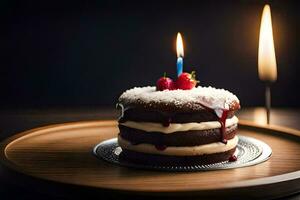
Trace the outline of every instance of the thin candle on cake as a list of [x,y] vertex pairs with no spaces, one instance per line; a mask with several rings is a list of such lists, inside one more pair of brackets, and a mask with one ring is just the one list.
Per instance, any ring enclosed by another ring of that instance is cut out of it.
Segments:
[[261,23],[259,39],[258,60],[258,71],[260,80],[264,81],[266,86],[265,93],[266,108],[267,118],[267,124],[271,123],[270,122],[271,99],[271,84],[277,80],[277,68],[275,52],[273,34],[272,26],[271,13],[270,7],[269,5],[265,5],[262,16]]
[[184,51],[182,37],[180,33],[178,31],[176,43],[177,57],[177,76],[180,76],[182,74],[183,70],[183,63]]

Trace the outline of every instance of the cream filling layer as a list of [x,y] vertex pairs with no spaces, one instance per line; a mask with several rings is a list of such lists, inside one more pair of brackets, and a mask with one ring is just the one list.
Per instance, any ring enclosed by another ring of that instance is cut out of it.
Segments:
[[[161,123],[143,122],[128,121],[119,124],[130,128],[132,128],[142,130],[148,132],[159,132],[167,134],[175,132],[185,131],[194,130],[206,130],[210,129],[221,128],[221,123],[218,121],[212,121],[204,122],[196,123],[198,122],[188,123],[170,123],[169,127],[164,127]],[[235,116],[231,118],[226,120],[226,127],[229,127],[238,123],[238,118]]]
[[121,147],[122,148],[138,152],[152,154],[166,155],[175,156],[192,156],[217,153],[228,151],[234,148],[238,143],[238,138],[236,135],[234,138],[227,141],[227,145],[221,142],[212,143],[203,145],[187,147],[178,147],[170,146],[163,150],[158,150],[154,145],[150,144],[144,144],[146,143],[134,145],[132,144],[128,141],[119,136],[118,138],[118,142]]

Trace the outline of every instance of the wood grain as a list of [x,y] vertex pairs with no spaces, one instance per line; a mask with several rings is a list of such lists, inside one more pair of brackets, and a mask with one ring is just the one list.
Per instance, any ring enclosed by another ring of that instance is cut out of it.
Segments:
[[267,161],[258,165],[242,168],[226,170],[186,173],[182,172],[178,173],[138,170],[113,165],[97,159],[92,153],[92,148],[99,142],[116,136],[118,132],[116,121],[91,121],[54,125],[30,130],[15,136],[1,143],[1,162],[19,172],[43,179],[72,184],[112,190],[122,192],[131,192],[152,195],[158,194],[163,195],[187,195],[218,196],[223,197],[227,195],[248,195],[248,197],[259,197],[264,198],[284,195],[295,192],[300,191],[300,131],[279,127],[270,127],[254,126],[251,122],[240,121],[239,134],[253,137],[261,140],[270,145],[273,150],[272,157]]

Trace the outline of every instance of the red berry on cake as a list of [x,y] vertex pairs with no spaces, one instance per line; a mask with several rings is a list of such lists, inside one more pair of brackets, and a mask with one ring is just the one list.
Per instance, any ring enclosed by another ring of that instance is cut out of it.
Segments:
[[195,71],[193,71],[190,73],[184,72],[180,75],[176,81],[176,85],[178,89],[187,90],[189,90],[195,87],[199,81],[196,80],[196,75]]
[[167,77],[166,78],[166,73],[164,73],[164,76],[159,79],[156,84],[156,90],[159,91],[168,90],[172,90],[176,89],[175,84],[173,80]]

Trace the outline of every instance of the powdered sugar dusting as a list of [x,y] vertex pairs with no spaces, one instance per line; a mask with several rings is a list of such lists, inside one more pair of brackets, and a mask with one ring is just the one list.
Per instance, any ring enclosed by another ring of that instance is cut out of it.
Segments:
[[145,87],[136,87],[132,89],[126,90],[120,97],[118,101],[125,104],[129,104],[138,102],[142,102],[146,104],[161,104],[165,105],[172,104],[179,108],[188,106],[193,107],[197,106],[199,108],[204,106],[215,110],[216,114],[220,117],[222,114],[223,110],[229,110],[232,106],[232,104],[237,103],[239,104],[239,99],[235,95],[228,91],[223,89],[217,89],[213,87],[203,87],[199,86],[190,90],[172,90],[156,91],[156,87],[149,86]]

